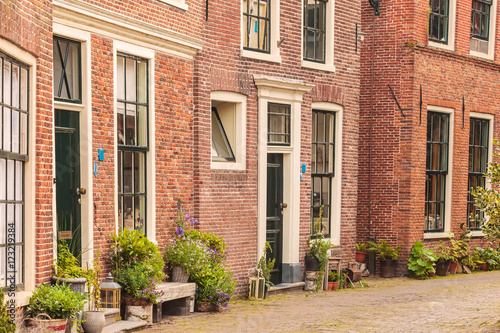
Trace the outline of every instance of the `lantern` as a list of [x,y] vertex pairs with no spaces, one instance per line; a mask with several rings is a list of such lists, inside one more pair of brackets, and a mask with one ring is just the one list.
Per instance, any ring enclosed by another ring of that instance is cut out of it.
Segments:
[[121,287],[118,283],[114,282],[114,279],[111,273],[109,273],[104,282],[100,285],[101,295],[101,304],[103,308],[116,308],[120,309],[121,295]]

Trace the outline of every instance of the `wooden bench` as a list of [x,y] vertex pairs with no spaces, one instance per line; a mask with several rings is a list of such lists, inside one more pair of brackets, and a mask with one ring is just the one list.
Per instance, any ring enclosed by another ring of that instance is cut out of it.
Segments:
[[190,312],[190,299],[195,296],[196,287],[195,283],[165,282],[158,285],[156,289],[158,291],[163,291],[164,295],[159,297],[156,301],[160,304],[154,306],[153,311],[153,322],[161,322],[163,315],[168,315],[187,316]]

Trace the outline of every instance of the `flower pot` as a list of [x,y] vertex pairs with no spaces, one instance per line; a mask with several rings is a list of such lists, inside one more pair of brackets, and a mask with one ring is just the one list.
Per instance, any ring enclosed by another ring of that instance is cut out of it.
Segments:
[[185,269],[183,267],[179,266],[173,266],[172,271],[172,282],[181,282],[185,283],[188,282],[189,276]]
[[456,274],[457,269],[458,265],[459,264],[455,262],[451,262],[449,268],[450,275],[451,274]]
[[435,271],[428,271],[428,277],[434,277],[435,275]]
[[360,263],[364,263],[367,253],[363,252],[356,252],[356,262]]
[[328,286],[327,290],[333,290],[333,286],[334,282],[332,282],[328,281]]
[[68,279],[62,278],[57,278],[56,276],[52,276],[51,279],[51,283],[52,285],[65,283],[67,285],[75,292],[82,293],[86,292],[85,291],[86,278],[72,278]]
[[305,270],[308,271],[314,272],[319,271],[319,266],[320,264],[316,257],[308,255],[306,255],[305,258]]
[[332,290],[334,291],[338,291],[339,287],[339,283],[337,280],[336,282],[332,282]]
[[380,260],[381,277],[386,278],[393,278],[395,275],[396,266],[397,262],[396,260],[387,259],[385,260]]
[[65,332],[68,319],[51,319],[50,315],[44,314],[40,314],[33,318],[27,318],[29,331],[40,332]]
[[129,295],[123,295],[122,298],[122,306],[124,309],[124,316],[123,316],[125,320],[133,321],[137,321],[142,320],[146,321],[150,324],[152,323],[153,303],[145,299],[141,299],[135,298]]
[[448,272],[450,264],[450,262],[440,262],[436,263],[436,275],[441,276],[446,276]]
[[103,311],[84,311],[82,317],[82,326],[84,330],[85,333],[101,333],[105,325],[105,315]]
[[488,263],[484,262],[486,263],[482,263],[480,267],[481,270],[484,271],[488,271]]
[[217,306],[206,301],[198,301],[195,303],[196,307],[195,308],[196,312],[213,312],[218,311]]

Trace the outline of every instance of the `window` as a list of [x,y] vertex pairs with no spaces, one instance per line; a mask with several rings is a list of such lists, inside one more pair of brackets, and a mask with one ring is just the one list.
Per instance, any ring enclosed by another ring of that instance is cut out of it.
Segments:
[[425,232],[444,232],[446,201],[446,183],[448,172],[449,138],[450,115],[445,113],[428,112],[427,133],[426,175],[425,210]]
[[25,164],[28,160],[28,127],[29,105],[28,95],[30,89],[29,74],[29,67],[0,52],[0,184],[0,277],[6,277],[0,280],[0,288],[6,288],[7,276],[15,272],[16,286],[19,290],[24,283],[24,251],[25,245],[24,235],[25,221],[24,216],[25,212],[24,175]]
[[492,0],[472,0],[471,21],[471,35],[470,46],[471,54],[479,56],[488,56],[488,58],[493,58],[493,42],[490,38],[490,31],[493,31],[495,18],[495,15],[490,14],[496,12],[496,4],[494,4]]
[[[312,138],[311,161],[311,184],[312,188],[311,195],[311,215],[312,219],[311,234],[320,232],[324,234],[328,237],[330,236],[332,211],[331,206],[332,200],[331,196],[332,190],[332,180],[334,176],[335,152],[335,113],[316,110],[312,110]],[[321,206],[323,206],[323,212],[321,224],[317,224],[320,213]]]
[[303,31],[303,59],[323,63],[325,62],[326,24],[326,8],[327,0],[304,0],[303,19],[304,24]]
[[54,96],[56,100],[78,103],[81,103],[81,51],[80,43],[70,40],[55,36],[54,37],[53,45],[54,53],[54,77],[53,81],[54,89]]
[[270,53],[270,32],[271,28],[270,23],[271,15],[270,0],[243,0],[243,9],[244,41],[244,49],[246,49],[268,53]]
[[[486,186],[486,179],[483,173],[486,173],[488,165],[490,121],[487,119],[470,118],[470,125],[469,152],[468,189],[475,188],[479,186],[484,187]],[[477,220],[478,219],[471,219],[470,216],[472,214],[480,219],[484,219],[484,213],[476,208],[474,198],[469,192],[467,201],[467,228],[474,230],[479,230],[481,226]]]
[[222,122],[216,107],[212,107],[212,115],[211,119],[212,123],[212,160],[217,161],[235,161],[235,159],[231,146],[228,139]]
[[146,227],[146,155],[149,150],[148,129],[149,96],[148,85],[148,60],[128,55],[117,54],[117,132],[118,154],[118,195],[119,229],[135,229],[145,233]]
[[449,15],[450,14],[449,5],[449,0],[430,0],[430,6],[429,31],[430,40],[434,41],[438,43],[448,44]]
[[290,105],[283,104],[269,103],[268,106],[268,144],[281,145],[290,145]]

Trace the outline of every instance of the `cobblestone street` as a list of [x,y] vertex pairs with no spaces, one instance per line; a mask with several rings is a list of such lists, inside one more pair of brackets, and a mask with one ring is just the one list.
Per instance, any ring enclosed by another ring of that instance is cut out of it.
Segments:
[[405,278],[386,279],[370,278],[365,280],[369,287],[342,290],[338,292],[327,291],[315,293],[300,292],[274,296],[263,301],[235,300],[224,313],[194,313],[187,317],[173,317],[142,332],[148,333],[173,332],[406,332],[500,332],[500,271],[493,271],[434,278],[422,281]]

